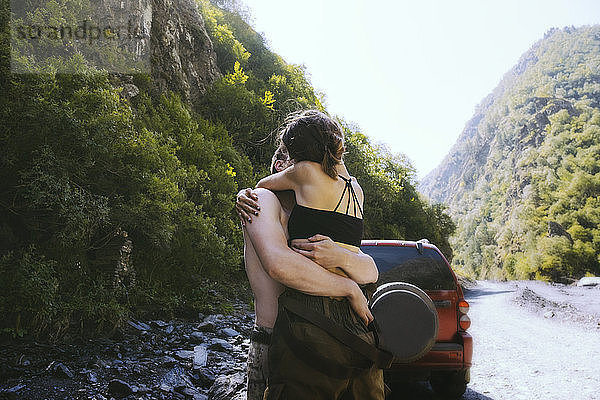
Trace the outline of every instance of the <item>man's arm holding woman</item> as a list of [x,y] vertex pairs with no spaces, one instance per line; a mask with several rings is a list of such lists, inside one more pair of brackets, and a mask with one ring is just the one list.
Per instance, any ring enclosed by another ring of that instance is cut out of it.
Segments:
[[[371,257],[361,251],[357,253],[344,248],[338,245],[328,237],[323,235],[316,235],[310,238],[291,240],[291,249],[310,259],[325,269],[340,268],[353,280],[359,284],[364,284],[376,282],[378,278],[378,271],[375,263]],[[242,221],[247,221],[252,224],[252,219],[251,215],[255,216],[259,215],[260,208],[257,195],[249,188],[240,191],[237,196],[236,209]]]
[[298,253],[310,259],[325,269],[341,268],[350,278],[359,284],[366,284],[376,282],[378,278],[378,270],[372,257],[359,250],[358,252],[351,251],[337,244],[330,238],[324,235],[317,234],[307,239],[295,239],[291,241],[291,248]]
[[330,272],[303,256],[289,248],[287,244],[287,239],[279,218],[279,200],[271,191],[259,189],[255,191],[258,201],[262,205],[260,214],[254,217],[253,222],[244,228],[266,272],[275,280],[286,286],[311,295],[324,296],[346,297],[359,317],[368,323],[373,319],[368,307],[366,299],[355,281]]

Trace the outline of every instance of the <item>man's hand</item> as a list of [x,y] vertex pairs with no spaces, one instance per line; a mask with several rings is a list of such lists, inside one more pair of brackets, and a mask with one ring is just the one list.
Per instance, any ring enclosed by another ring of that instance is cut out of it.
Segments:
[[236,203],[235,207],[243,226],[247,222],[251,223],[252,221],[251,215],[258,216],[260,209],[258,202],[258,197],[251,188],[247,188],[239,191],[236,197]]
[[369,325],[374,319],[373,315],[369,309],[367,300],[363,293],[357,284],[354,284],[355,289],[352,290],[351,294],[347,297],[350,304],[357,316],[361,318],[366,325]]
[[321,266],[327,269],[342,267],[347,264],[346,259],[348,255],[346,250],[332,241],[334,240],[324,235],[318,234],[306,239],[295,239],[291,241],[291,248],[298,253],[310,259]]

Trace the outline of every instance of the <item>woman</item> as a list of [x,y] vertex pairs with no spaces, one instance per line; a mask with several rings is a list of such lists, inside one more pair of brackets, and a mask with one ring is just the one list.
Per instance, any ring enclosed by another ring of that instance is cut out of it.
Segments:
[[[363,320],[355,314],[346,299],[341,299],[309,295],[287,288],[279,299],[278,315],[269,352],[269,380],[265,399],[384,399],[382,371],[372,366],[371,362],[334,338],[329,333],[288,309],[293,305],[319,313],[353,334],[370,343],[374,343],[374,338]],[[320,234],[328,236],[347,249],[358,252],[363,230],[362,210],[363,194],[360,185],[349,174],[342,161],[344,149],[344,139],[341,126],[324,114],[313,109],[288,116],[281,134],[281,140],[288,153],[293,165],[286,169],[261,180],[257,186],[275,191],[294,190],[296,203],[289,216],[288,229],[290,239],[304,239]],[[352,278],[359,272],[351,265],[332,271]]]

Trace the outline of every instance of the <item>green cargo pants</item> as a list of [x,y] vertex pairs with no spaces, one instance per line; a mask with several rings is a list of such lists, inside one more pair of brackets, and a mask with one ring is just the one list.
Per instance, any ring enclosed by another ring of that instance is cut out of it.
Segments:
[[[385,396],[384,392],[383,371],[377,368],[366,358],[333,337],[327,332],[280,306],[269,350],[269,375],[264,400],[383,400]],[[369,343],[375,343],[373,334],[367,330],[362,321],[357,320],[346,300],[337,300],[329,298],[304,295],[294,291],[287,290],[282,296],[291,295],[300,300],[305,296],[303,303],[314,309],[322,311],[326,316],[343,325]]]

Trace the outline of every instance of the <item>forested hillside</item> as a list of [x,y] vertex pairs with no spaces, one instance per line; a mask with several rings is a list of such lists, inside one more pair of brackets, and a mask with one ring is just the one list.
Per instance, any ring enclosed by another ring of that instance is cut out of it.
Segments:
[[[0,63],[0,315],[0,329],[6,334],[59,338],[69,331],[90,334],[109,332],[132,316],[194,316],[199,311],[227,312],[234,295],[247,286],[242,263],[242,234],[233,208],[235,192],[251,185],[267,173],[278,126],[288,112],[304,108],[327,109],[307,79],[304,67],[289,64],[267,47],[265,38],[255,32],[231,6],[226,11],[205,0],[140,1],[141,8],[154,10],[150,45],[152,71],[127,74],[104,71],[78,50],[76,42],[67,42],[66,52],[46,59],[36,58],[24,40],[13,42],[12,66],[37,69],[35,73],[19,74],[11,72],[9,0],[0,0]],[[402,157],[372,144],[359,129],[341,120],[346,131],[348,152],[346,162],[350,171],[362,183],[365,193],[366,238],[431,239],[450,257],[448,238],[455,228],[442,206],[429,204],[416,193],[413,167]],[[78,24],[90,3],[82,0],[37,0],[26,3],[37,11],[24,17],[24,22]],[[76,73],[56,73],[58,67],[70,66]],[[106,57],[108,53],[93,50],[90,57]]]
[[433,200],[445,202],[458,227],[452,242],[455,253],[453,264],[458,269],[481,278],[504,278],[565,280],[582,277],[586,272],[600,275],[600,26],[553,29],[523,55],[515,67],[505,75],[496,89],[483,100],[456,143],[442,163],[425,178],[419,189]]

